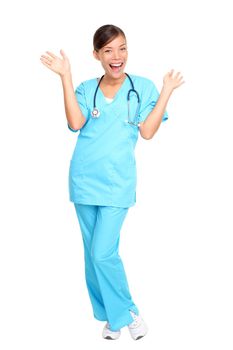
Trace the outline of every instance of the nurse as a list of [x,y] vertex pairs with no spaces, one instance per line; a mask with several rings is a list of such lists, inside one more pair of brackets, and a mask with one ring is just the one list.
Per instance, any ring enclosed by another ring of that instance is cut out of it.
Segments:
[[164,76],[162,89],[160,95],[155,85],[150,79],[125,72],[128,55],[126,37],[122,29],[114,25],[104,25],[96,30],[93,39],[93,55],[102,65],[104,73],[101,77],[91,79],[81,82],[74,91],[73,87],[70,62],[64,51],[60,50],[62,59],[49,51],[41,57],[41,61],[46,67],[59,74],[63,86],[65,110],[68,128],[73,132],[78,132],[76,144],[70,161],[69,176],[69,197],[74,206],[81,231],[84,249],[85,267],[85,276],[87,288],[93,310],[93,315],[97,320],[106,321],[102,334],[104,339],[118,339],[122,328],[127,326],[130,334],[135,341],[146,335],[148,328],[132,296],[128,283],[122,260],[119,254],[120,231],[128,211],[136,202],[136,187],[137,183],[136,162],[134,152],[139,133],[146,140],[152,139],[162,123],[168,119],[166,107],[172,92],[184,82],[179,72],[175,74],[173,69]]

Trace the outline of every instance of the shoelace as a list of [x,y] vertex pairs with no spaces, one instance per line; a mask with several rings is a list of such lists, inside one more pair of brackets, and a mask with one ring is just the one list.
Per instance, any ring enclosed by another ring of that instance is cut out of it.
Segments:
[[133,313],[131,313],[132,316],[134,320],[129,326],[133,328],[134,328],[138,326],[140,322],[139,323],[139,319],[137,315]]

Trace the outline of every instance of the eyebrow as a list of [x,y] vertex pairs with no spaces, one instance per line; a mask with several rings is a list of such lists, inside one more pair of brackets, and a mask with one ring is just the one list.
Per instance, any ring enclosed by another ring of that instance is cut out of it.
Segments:
[[[106,48],[111,48],[113,47],[107,46],[103,47]],[[122,44],[118,47],[124,46],[122,45],[126,45],[126,43]]]

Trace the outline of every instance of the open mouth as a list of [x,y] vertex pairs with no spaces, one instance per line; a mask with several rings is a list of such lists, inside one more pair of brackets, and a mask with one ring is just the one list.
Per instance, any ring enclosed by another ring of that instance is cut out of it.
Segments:
[[116,63],[110,64],[111,69],[115,72],[121,71],[120,70],[123,65],[123,61],[122,63],[114,64]]

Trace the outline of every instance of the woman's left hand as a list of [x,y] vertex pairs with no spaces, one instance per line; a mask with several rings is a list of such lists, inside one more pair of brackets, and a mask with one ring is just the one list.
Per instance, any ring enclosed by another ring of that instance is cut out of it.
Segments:
[[178,87],[182,85],[185,81],[182,81],[183,77],[181,75],[180,77],[180,72],[177,72],[173,78],[174,69],[173,69],[165,75],[163,79],[163,83],[165,88],[168,89],[173,90]]

